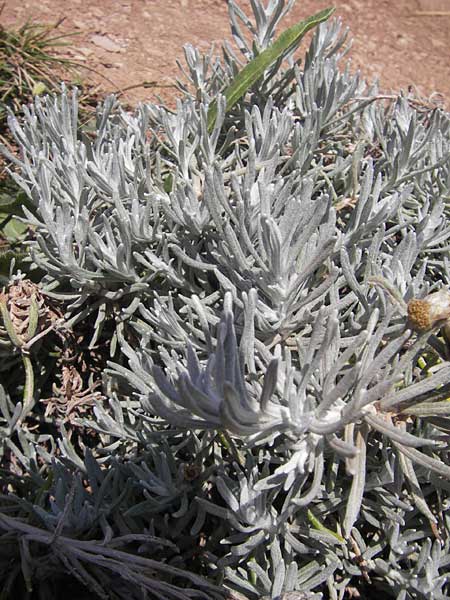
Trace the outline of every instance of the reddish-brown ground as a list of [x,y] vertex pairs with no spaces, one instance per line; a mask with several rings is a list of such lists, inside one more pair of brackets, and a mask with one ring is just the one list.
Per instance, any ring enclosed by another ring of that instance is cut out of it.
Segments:
[[[79,31],[68,53],[98,72],[84,71],[83,78],[101,82],[105,91],[118,90],[147,81],[162,87],[136,88],[125,94],[126,100],[133,103],[140,100],[155,99],[155,93],[167,97],[173,92],[169,86],[177,74],[176,58],[182,58],[182,45],[189,42],[206,51],[212,41],[218,42],[229,35],[226,0],[6,0],[1,19],[4,26],[20,25],[28,18],[49,24],[64,16],[61,31]],[[336,13],[350,29],[354,42],[351,54],[354,68],[359,68],[368,80],[378,77],[383,91],[397,91],[412,86],[419,96],[428,97],[435,92],[445,96],[447,108],[450,103],[450,0],[299,0],[286,24],[292,23],[331,5],[336,5]],[[425,11],[435,12],[428,16]],[[249,2],[240,2],[247,7]]]

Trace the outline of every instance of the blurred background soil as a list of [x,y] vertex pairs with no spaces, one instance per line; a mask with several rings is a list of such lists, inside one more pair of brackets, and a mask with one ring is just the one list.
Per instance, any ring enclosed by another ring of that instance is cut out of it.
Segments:
[[[53,23],[64,18],[58,30],[62,33],[77,32],[63,53],[87,66],[79,71],[84,80],[100,84],[102,91],[108,92],[132,88],[123,94],[124,99],[131,104],[144,100],[155,100],[157,94],[167,99],[173,96],[172,82],[179,72],[175,60],[183,58],[182,45],[189,42],[205,51],[213,41],[219,43],[224,38],[232,39],[227,22],[227,0],[6,0],[1,17],[3,27],[18,27],[28,19],[42,23]],[[411,89],[417,96],[450,106],[450,0],[333,0],[299,0],[285,25],[289,25],[333,4],[344,25],[349,27],[353,40],[351,55],[353,69],[360,69],[364,77],[370,81],[378,77],[382,91],[387,92]],[[144,80],[148,87],[130,87],[140,85]]]

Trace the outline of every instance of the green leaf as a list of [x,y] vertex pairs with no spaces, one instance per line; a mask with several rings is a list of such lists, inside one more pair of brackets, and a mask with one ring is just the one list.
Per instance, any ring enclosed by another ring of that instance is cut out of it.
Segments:
[[28,228],[28,225],[17,219],[11,217],[11,215],[0,212],[0,229],[5,238],[10,242],[17,242],[23,239],[24,235]]
[[0,233],[9,243],[16,243],[21,241],[24,237],[29,225],[16,217],[24,217],[22,209],[24,205],[34,214],[36,209],[32,202],[28,198],[25,193],[21,192],[10,193],[6,192],[0,194]]
[[48,91],[46,86],[45,83],[41,82],[36,82],[33,87],[32,92],[33,96],[38,96]]
[[172,174],[168,174],[163,181],[163,187],[165,192],[170,193],[173,189],[173,180],[174,182],[173,176]]
[[[228,88],[224,92],[226,100],[226,111],[228,112],[245,94],[257,81],[272,64],[288,52],[296,48],[306,33],[315,26],[327,20],[335,10],[334,8],[329,8],[323,10],[308,18],[300,22],[283,32],[273,44],[252,60],[238,73]],[[208,112],[208,131],[212,132],[217,115],[217,102],[214,100],[209,107]]]
[[329,529],[322,524],[314,515],[311,510],[307,510],[307,517],[314,529],[329,534],[339,541],[341,544],[345,544],[345,540],[340,534]]
[[9,249],[5,251],[0,251],[0,284],[5,285],[9,282],[9,278],[11,266],[12,261],[14,260],[14,264],[15,270],[19,269],[24,270],[26,266],[23,261],[29,256],[27,252],[17,251],[11,250]]
[[26,206],[33,214],[36,212],[36,208],[32,202],[29,199],[24,192],[20,191],[12,194],[8,193],[0,193],[0,212],[3,214],[10,214],[20,216],[24,216],[22,212],[22,206]]

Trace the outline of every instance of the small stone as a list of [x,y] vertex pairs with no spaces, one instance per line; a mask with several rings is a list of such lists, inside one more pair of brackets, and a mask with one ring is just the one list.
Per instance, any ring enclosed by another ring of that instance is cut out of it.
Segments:
[[117,43],[106,36],[97,34],[91,37],[91,42],[98,47],[109,52],[118,53],[122,51],[122,47]]

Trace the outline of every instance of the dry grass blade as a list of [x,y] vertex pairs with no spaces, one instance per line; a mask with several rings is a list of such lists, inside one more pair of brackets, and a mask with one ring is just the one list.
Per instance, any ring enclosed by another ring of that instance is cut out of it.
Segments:
[[27,22],[16,30],[8,30],[0,26],[0,127],[3,131],[5,126],[6,108],[10,107],[14,110],[19,110],[22,104],[30,100],[32,96],[47,92],[58,91],[61,80],[68,76],[73,79],[75,74],[74,69],[79,66],[77,62],[58,54],[56,50],[69,44],[68,39],[78,33],[68,33],[60,34],[55,32],[63,21],[61,20],[52,25],[44,25]]

